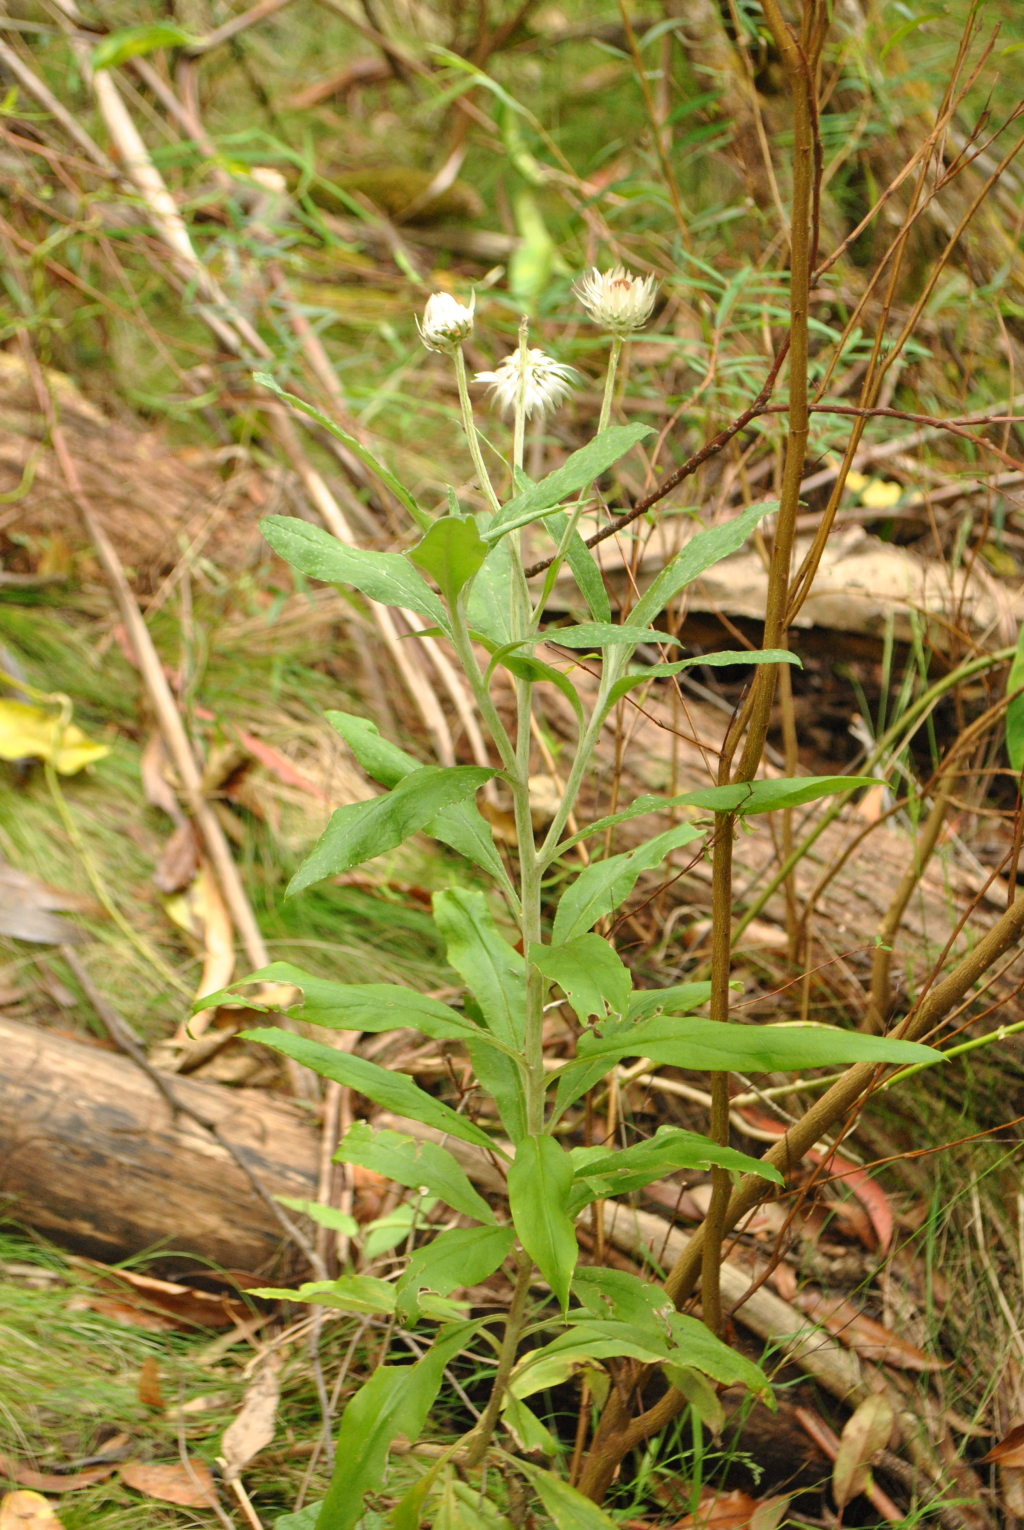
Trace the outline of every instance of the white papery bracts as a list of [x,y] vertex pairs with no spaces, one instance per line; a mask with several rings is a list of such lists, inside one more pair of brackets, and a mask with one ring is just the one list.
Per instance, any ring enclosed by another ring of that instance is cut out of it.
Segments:
[[608,272],[601,273],[595,268],[587,272],[574,286],[573,290],[593,321],[608,333],[621,338],[642,329],[651,318],[657,291],[657,284],[652,276],[642,277],[632,276],[621,265]]
[[530,348],[525,355],[525,370],[521,351],[517,349],[505,358],[495,370],[477,373],[474,381],[487,385],[494,401],[503,413],[515,410],[522,392],[525,418],[545,414],[562,402],[569,395],[577,377],[574,369],[556,361],[537,348]]
[[449,353],[472,332],[474,322],[475,294],[471,296],[468,307],[461,303],[449,293],[439,292],[431,295],[426,303],[422,320],[416,319],[421,341],[428,350]]

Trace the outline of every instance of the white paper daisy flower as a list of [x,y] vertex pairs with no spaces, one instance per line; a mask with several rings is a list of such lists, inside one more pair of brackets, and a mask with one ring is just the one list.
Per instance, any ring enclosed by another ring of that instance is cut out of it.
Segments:
[[[536,414],[543,415],[561,403],[569,394],[577,379],[574,369],[556,361],[537,348],[531,348],[526,353],[524,407],[527,419]],[[520,352],[518,348],[505,358],[495,370],[477,373],[475,378],[477,382],[486,384],[497,406],[505,413],[514,410],[519,398],[522,375]]]
[[654,278],[632,276],[621,265],[608,272],[601,273],[595,268],[586,273],[572,288],[593,321],[611,334],[622,337],[643,328],[649,320],[654,307],[657,285]]

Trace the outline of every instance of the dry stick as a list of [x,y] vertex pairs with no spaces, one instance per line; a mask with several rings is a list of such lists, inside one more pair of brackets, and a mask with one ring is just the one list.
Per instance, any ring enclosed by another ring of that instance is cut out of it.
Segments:
[[73,116],[52,93],[42,80],[6,42],[0,41],[0,61],[29,93],[37,100],[64,129],[101,171],[112,176],[118,176],[117,168],[105,153],[98,147]]
[[170,1080],[153,1067],[131,1029],[95,986],[87,969],[71,945],[60,946],[60,954],[72,972],[115,1045],[130,1058],[153,1083],[165,1100],[175,1116],[184,1115],[213,1136],[243,1172],[257,1195],[269,1208],[287,1236],[300,1250],[320,1280],[326,1278],[326,1271],[316,1252],[279,1204],[261,1183],[243,1155],[224,1134],[219,1125],[179,1099]]

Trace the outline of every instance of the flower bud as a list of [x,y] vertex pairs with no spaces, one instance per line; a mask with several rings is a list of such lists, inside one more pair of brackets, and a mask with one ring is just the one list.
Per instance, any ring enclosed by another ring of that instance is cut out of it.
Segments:
[[653,310],[657,287],[654,277],[633,277],[620,265],[609,272],[601,273],[595,268],[585,274],[573,289],[593,321],[609,333],[621,338],[641,329],[647,324]]
[[428,350],[450,353],[455,347],[471,333],[474,321],[475,293],[471,298],[468,308],[447,292],[439,292],[431,295],[426,303],[422,321],[417,320],[417,325],[422,342]]

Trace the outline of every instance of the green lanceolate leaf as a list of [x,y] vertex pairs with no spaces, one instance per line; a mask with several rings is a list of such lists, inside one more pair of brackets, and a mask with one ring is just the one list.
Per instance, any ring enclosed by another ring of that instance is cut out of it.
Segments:
[[586,1025],[590,1016],[604,1017],[606,1003],[613,1014],[623,1015],[628,1005],[632,984],[631,975],[614,950],[599,935],[585,934],[557,946],[530,945],[529,952],[531,964],[562,988],[581,1022]]
[[624,1056],[644,1056],[657,1063],[698,1071],[745,1072],[793,1071],[811,1067],[868,1062],[896,1064],[934,1062],[939,1054],[920,1044],[811,1024],[742,1025],[660,1015],[603,1038],[591,1032],[578,1038],[577,1055],[589,1061],[601,1058],[609,1063]]
[[[1012,770],[1019,775],[1024,768],[1024,691],[1008,703],[1005,719],[1005,735],[1007,752]],[[1022,624],[1017,645],[1017,650],[1007,677],[1006,694],[1011,697],[1024,686],[1024,624]]]
[[423,1090],[406,1074],[380,1067],[372,1062],[276,1028],[270,1027],[239,1033],[242,1038],[259,1042],[291,1058],[322,1076],[352,1088],[386,1109],[415,1120],[466,1141],[500,1152],[483,1131]]
[[455,607],[460,593],[467,583],[474,578],[487,556],[488,546],[481,538],[473,518],[450,515],[433,522],[421,542],[408,552],[409,559],[436,583],[451,609]]
[[485,540],[496,541],[515,527],[527,524],[545,511],[559,505],[561,501],[587,487],[636,444],[652,432],[650,427],[634,424],[626,426],[613,426],[600,433],[584,447],[570,455],[562,466],[539,482],[519,493],[502,508],[484,534]]
[[[492,547],[470,590],[466,609],[469,626],[497,647],[511,641],[509,598],[512,576],[511,549],[508,541],[501,541]],[[491,519],[489,515],[480,514],[477,524],[484,534]]]
[[450,625],[443,605],[405,557],[399,554],[359,549],[346,545],[321,528],[291,517],[270,516],[260,522],[260,528],[267,541],[282,558],[305,575],[327,583],[354,587],[371,599],[383,604],[411,609],[449,634]]
[[505,1044],[521,1051],[525,1033],[525,965],[522,957],[498,931],[482,893],[463,889],[450,889],[433,895],[434,919],[446,943],[448,961],[472,991],[488,1029]]
[[616,1530],[615,1523],[600,1507],[562,1479],[520,1459],[515,1462],[516,1470],[526,1477],[541,1501],[556,1530]]
[[598,1266],[579,1266],[574,1274],[573,1293],[583,1306],[583,1315],[575,1308],[570,1314],[570,1321],[613,1318],[665,1338],[667,1315],[673,1310],[673,1304],[660,1284],[644,1281],[632,1273]]
[[651,622],[678,593],[708,568],[740,549],[749,536],[766,514],[778,508],[778,501],[766,501],[749,507],[732,520],[697,533],[656,577],[651,586],[631,612],[631,621],[639,625]]
[[828,796],[877,784],[873,778],[844,776],[842,775],[754,781],[701,789],[683,795],[676,799],[679,805],[696,807],[718,812],[735,812],[743,816],[799,806]]
[[670,1384],[680,1391],[700,1419],[717,1439],[725,1423],[726,1415],[717,1392],[702,1373],[693,1367],[674,1365],[666,1362],[661,1368]]
[[349,1237],[356,1237],[359,1232],[359,1225],[352,1216],[330,1205],[305,1199],[277,1195],[273,1198],[287,1208],[308,1217],[318,1225],[341,1233]]
[[[565,556],[592,618],[599,622],[611,622],[610,602],[599,567],[592,553],[586,546],[578,531],[573,531]],[[547,518],[548,528],[556,543],[560,546],[568,521],[565,512],[555,512]]]
[[515,1145],[526,1135],[528,1128],[526,1099],[520,1054],[498,1050],[499,1040],[478,1031],[478,1039],[468,1042],[467,1046],[476,1079],[481,1088],[492,1096],[505,1131]]
[[670,1355],[672,1347],[668,1336],[667,1317],[660,1333],[653,1328],[640,1328],[623,1321],[607,1320],[590,1322],[579,1318],[570,1330],[561,1334],[549,1344],[529,1352],[517,1366],[510,1380],[510,1389],[516,1397],[526,1397],[562,1383],[590,1362],[609,1359],[632,1358],[647,1364],[659,1364]]
[[298,397],[282,390],[275,380],[266,373],[254,373],[254,382],[267,388],[298,411],[313,419],[349,449],[395,496],[408,512],[413,520],[422,530],[426,530],[432,523],[431,517],[419,507],[414,498],[395,476],[386,468],[353,436],[344,430],[322,412]]
[[132,58],[147,54],[157,49],[194,46],[199,40],[173,22],[159,22],[152,24],[128,27],[109,33],[92,51],[91,60],[93,71],[118,67]]
[[[422,767],[420,762],[381,736],[375,724],[364,718],[336,711],[328,711],[324,715],[349,746],[361,767],[375,780],[389,788]],[[424,832],[446,844],[482,868],[504,885],[508,885],[507,873],[495,846],[490,829],[473,801],[465,801],[444,810],[424,826]]]
[[550,1285],[564,1312],[567,1308],[570,1284],[578,1253],[576,1238],[568,1207],[573,1181],[573,1170],[570,1158],[555,1139],[547,1135],[528,1135],[517,1146],[516,1155],[508,1172],[509,1201],[515,1229],[523,1246]]
[[252,1294],[268,1300],[285,1300],[327,1307],[350,1313],[391,1315],[395,1310],[395,1288],[391,1283],[364,1275],[344,1275],[333,1281],[306,1282],[296,1290],[273,1288],[254,1289]]
[[598,649],[609,646],[635,646],[641,643],[659,643],[677,645],[681,641],[667,633],[637,623],[619,624],[604,622],[592,622],[571,626],[549,629],[539,635],[547,642],[574,649]]
[[441,1335],[423,1359],[410,1366],[380,1366],[347,1404],[338,1432],[332,1478],[314,1530],[351,1530],[362,1517],[364,1495],[381,1487],[389,1448],[396,1436],[403,1435],[410,1440],[417,1440],[439,1390],[445,1367],[465,1344],[475,1325],[459,1325],[454,1331]]
[[496,1271],[511,1251],[515,1240],[514,1230],[510,1227],[491,1226],[453,1229],[441,1233],[429,1243],[412,1254],[396,1285],[397,1311],[408,1316],[415,1312],[420,1291],[425,1289],[446,1298],[457,1288],[476,1285]]
[[[317,978],[286,962],[275,962],[215,994],[206,996],[201,1008],[231,1004],[263,1010],[278,1009],[307,1023],[337,1029],[376,1032],[405,1027],[413,1028],[434,1039],[468,1039],[479,1035],[479,1028],[464,1015],[435,999],[411,989],[385,984],[345,984]],[[290,1004],[269,1004],[249,999],[234,990],[254,982],[267,982],[300,988],[303,998]]]
[[300,1510],[290,1513],[277,1516],[274,1521],[274,1530],[314,1530],[322,1504],[322,1500],[306,1505]]
[[408,775],[386,795],[336,809],[315,847],[289,883],[286,896],[291,896],[325,877],[338,874],[393,849],[434,820],[438,814],[472,797],[478,789],[496,773],[490,769],[473,766],[425,767]]
[[461,1166],[446,1149],[432,1142],[417,1143],[414,1139],[390,1130],[373,1131],[366,1122],[356,1122],[344,1136],[334,1156],[334,1162],[357,1164],[409,1188],[424,1188],[456,1210],[482,1223],[494,1225],[494,1215],[490,1207],[473,1187]]
[[802,662],[797,655],[788,650],[769,649],[749,651],[719,651],[669,663],[653,665],[635,674],[625,676],[610,688],[607,704],[608,710],[628,692],[657,678],[668,678],[690,668],[699,666],[724,667],[785,663],[802,668]]
[[682,825],[654,838],[634,851],[597,861],[584,868],[562,893],[557,907],[552,930],[552,942],[556,947],[590,929],[600,918],[608,916],[628,897],[641,873],[659,865],[669,853],[701,836],[701,831],[690,825]]
[[537,1416],[518,1398],[506,1391],[501,1410],[503,1422],[511,1434],[519,1450],[529,1454],[541,1453],[553,1457],[558,1453],[558,1442]]
[[634,990],[627,1013],[627,1021],[631,1023],[639,1019],[646,1018],[657,1012],[678,1015],[690,1014],[710,999],[712,985],[707,982],[671,986],[663,989]]
[[781,1184],[784,1178],[774,1167],[729,1147],[720,1145],[701,1135],[670,1126],[661,1126],[653,1138],[617,1152],[608,1152],[605,1148],[573,1149],[572,1154],[576,1178],[570,1202],[570,1215],[575,1215],[594,1200],[627,1194],[680,1169],[706,1169],[716,1165],[737,1173],[752,1173]]
[[575,688],[567,676],[552,666],[531,656],[510,654],[498,660],[509,672],[518,678],[535,683],[547,682],[553,684],[568,700],[582,726],[584,718],[582,704]]

